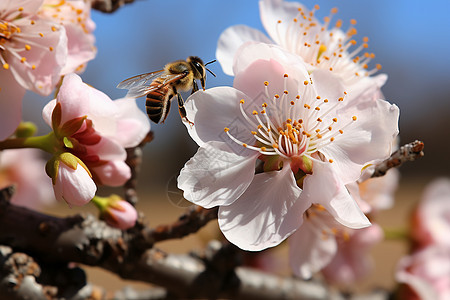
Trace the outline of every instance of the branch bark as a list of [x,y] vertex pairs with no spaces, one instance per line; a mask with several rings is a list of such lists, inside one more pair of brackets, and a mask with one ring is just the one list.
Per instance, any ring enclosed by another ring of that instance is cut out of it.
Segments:
[[384,176],[388,170],[392,168],[397,167],[408,161],[413,161],[418,159],[424,156],[424,151],[423,153],[424,146],[424,142],[417,140],[416,141],[406,144],[402,146],[396,151],[387,159],[380,164],[376,165],[375,170],[372,177],[377,177]]

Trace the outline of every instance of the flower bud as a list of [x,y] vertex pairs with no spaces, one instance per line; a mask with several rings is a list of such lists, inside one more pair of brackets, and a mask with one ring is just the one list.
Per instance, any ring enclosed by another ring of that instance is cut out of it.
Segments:
[[106,223],[113,227],[118,228],[124,230],[134,227],[138,216],[136,209],[131,204],[124,200],[118,195],[112,195],[109,197],[101,197],[97,196],[93,199],[93,203],[99,208],[100,212],[100,216],[104,219]]

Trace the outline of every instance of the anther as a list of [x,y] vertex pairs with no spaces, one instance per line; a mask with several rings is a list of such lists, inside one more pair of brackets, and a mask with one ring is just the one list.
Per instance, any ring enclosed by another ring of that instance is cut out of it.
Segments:
[[356,115],[355,117],[354,115],[352,118],[353,121],[356,121],[357,119]]
[[257,115],[259,113],[255,110],[253,110],[252,114],[255,115]]
[[240,101],[240,104],[244,104],[245,102],[244,98],[243,100],[242,98]]
[[308,85],[309,81],[305,80],[304,83],[305,86]]
[[228,126],[227,128],[226,126],[224,129],[224,132],[228,132],[229,130]]
[[268,81],[264,81],[264,85],[267,86],[269,85],[269,82]]

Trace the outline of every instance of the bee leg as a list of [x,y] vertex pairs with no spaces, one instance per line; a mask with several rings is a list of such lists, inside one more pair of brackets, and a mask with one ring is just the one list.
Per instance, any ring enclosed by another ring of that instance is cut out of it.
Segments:
[[193,88],[191,92],[191,95],[197,91],[199,90],[198,85],[195,79],[193,81]]
[[178,105],[179,111],[179,115],[180,113],[181,118],[188,122],[191,126],[191,127],[195,124],[189,120],[186,116],[186,111],[184,106],[184,102],[180,94],[181,93],[177,93]]

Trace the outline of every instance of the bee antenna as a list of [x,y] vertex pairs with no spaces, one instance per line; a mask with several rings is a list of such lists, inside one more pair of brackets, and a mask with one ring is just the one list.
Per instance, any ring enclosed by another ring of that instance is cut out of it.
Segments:
[[211,60],[213,61],[208,62],[203,66],[205,66],[212,63],[216,62],[216,60]]
[[205,69],[209,72],[215,77],[217,76],[212,72],[212,71],[205,67]]

